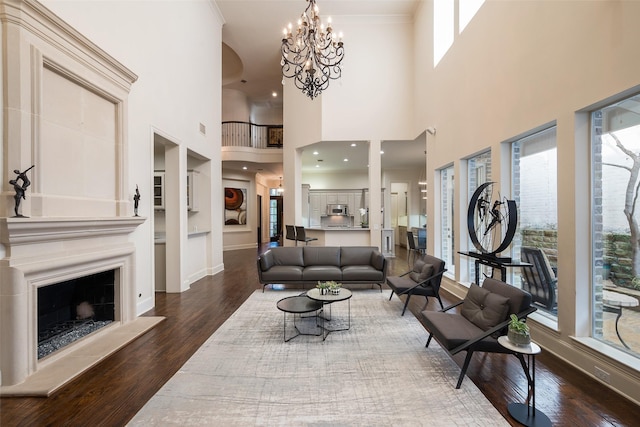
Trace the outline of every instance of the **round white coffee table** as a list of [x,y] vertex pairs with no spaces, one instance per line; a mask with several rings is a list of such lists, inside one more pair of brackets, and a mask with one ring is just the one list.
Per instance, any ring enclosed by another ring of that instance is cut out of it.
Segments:
[[350,300],[352,296],[352,293],[349,289],[341,288],[337,294],[330,293],[322,294],[320,288],[314,288],[306,292],[307,297],[315,301],[321,302],[323,306],[329,305],[329,309],[331,310],[331,303],[348,300],[348,322],[346,328],[332,329],[325,326],[325,321],[330,321],[332,317],[326,318],[324,314],[319,316],[322,320],[321,328],[325,331],[323,334],[323,341],[325,340],[329,333],[333,332],[349,330],[350,328]]

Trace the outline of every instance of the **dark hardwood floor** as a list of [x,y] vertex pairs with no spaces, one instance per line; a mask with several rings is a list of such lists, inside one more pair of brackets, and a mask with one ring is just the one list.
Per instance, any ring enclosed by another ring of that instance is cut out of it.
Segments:
[[[224,253],[225,272],[205,278],[192,285],[191,289],[181,294],[156,294],[156,307],[147,314],[167,316],[166,320],[94,368],[66,386],[49,398],[0,398],[0,426],[121,426],[126,424],[137,412],[201,345],[254,291],[262,287],[258,284],[255,262],[257,250],[238,250]],[[536,360],[536,405],[558,426],[634,426],[640,422],[640,407],[621,397],[550,354],[543,352]],[[513,355],[474,355],[466,381],[473,381],[484,394],[512,425],[517,425],[507,413],[507,402],[523,402],[526,395],[526,381],[517,359]],[[391,274],[407,270],[406,251],[398,247],[397,257],[391,260]],[[422,309],[424,299],[416,298],[409,306],[415,315]],[[442,292],[444,305],[454,302],[454,298]],[[437,302],[430,298],[429,308],[439,309]],[[456,355],[455,361],[461,366],[462,357]]]

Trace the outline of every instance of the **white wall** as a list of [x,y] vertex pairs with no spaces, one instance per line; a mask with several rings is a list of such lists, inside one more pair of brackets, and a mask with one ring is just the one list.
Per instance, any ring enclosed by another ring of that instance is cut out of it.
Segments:
[[[210,176],[213,183],[211,200],[221,201],[220,151],[221,95],[221,34],[222,18],[213,4],[205,0],[165,2],[96,0],[88,1],[59,1],[43,0],[43,4],[133,71],[139,76],[131,91],[128,110],[129,138],[129,182],[138,184],[142,198],[140,202],[140,215],[150,218],[135,231],[136,257],[136,275],[139,314],[153,307],[153,213],[152,196],[153,150],[153,132],[157,131],[180,145],[185,159],[187,148],[210,160]],[[222,267],[222,223],[211,220],[212,228],[206,244],[211,254],[206,268],[209,273],[220,271]],[[180,281],[188,281],[185,265],[180,271]],[[209,202],[205,209],[220,218]],[[186,230],[180,232],[186,252]],[[200,123],[206,127],[206,134],[200,133]]]
[[418,133],[412,133],[413,112],[411,107],[413,98],[412,82],[413,60],[412,24],[407,18],[397,17],[343,17],[334,19],[334,28],[341,28],[344,33],[345,52],[344,67],[341,79],[332,82],[321,98],[322,106],[322,140],[391,140],[414,139]]
[[222,111],[222,121],[233,121],[250,122],[250,104],[246,95],[244,92],[238,90],[228,89],[222,89],[222,104],[224,107]]
[[[405,18],[364,16],[360,17],[334,17],[333,26],[344,32],[345,52],[345,68],[341,79],[331,82],[328,89],[318,98],[311,100],[302,94],[290,81],[286,81],[283,89],[284,105],[283,115],[285,148],[283,155],[284,181],[294,185],[293,191],[287,191],[284,209],[284,223],[302,223],[301,183],[309,183],[308,178],[302,179],[299,148],[320,141],[348,140],[369,141],[369,175],[366,183],[359,183],[356,188],[367,187],[371,191],[370,209],[372,213],[370,224],[382,223],[378,207],[383,203],[379,193],[380,187],[380,141],[385,140],[402,140],[413,139],[418,133],[412,128],[413,112],[412,68],[413,60],[412,24]],[[371,227],[371,244],[379,245],[381,239],[379,229]]]

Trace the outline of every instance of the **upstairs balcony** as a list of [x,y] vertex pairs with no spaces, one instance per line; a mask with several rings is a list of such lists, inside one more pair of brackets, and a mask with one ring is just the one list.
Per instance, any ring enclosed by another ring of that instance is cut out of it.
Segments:
[[283,145],[283,125],[259,125],[248,122],[232,121],[222,122],[222,147],[241,147],[257,149],[282,149]]

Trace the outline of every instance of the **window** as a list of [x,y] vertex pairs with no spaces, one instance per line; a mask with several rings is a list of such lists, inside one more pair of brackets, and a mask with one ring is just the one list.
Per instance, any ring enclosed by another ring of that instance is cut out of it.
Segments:
[[532,294],[540,313],[544,312],[554,320],[557,320],[557,303],[558,285],[556,277],[558,252],[557,251],[557,155],[556,126],[544,130],[520,139],[512,143],[512,181],[513,197],[518,207],[518,230],[512,244],[512,258],[534,264],[534,267],[520,270],[514,269],[509,282],[526,290]]
[[454,262],[455,258],[454,219],[454,168],[451,166],[447,168],[440,170],[440,192],[441,206],[440,217],[441,221],[440,242],[440,257],[445,261],[448,271],[452,273],[456,271]]
[[[491,152],[490,150],[467,159],[467,172],[468,176],[467,189],[467,201],[465,208],[469,205],[472,196],[476,190],[480,185],[491,181]],[[475,260],[467,258],[467,276],[470,282],[475,280]],[[492,272],[490,267],[480,265],[480,282],[484,275],[491,276]],[[466,237],[468,238],[467,247],[471,250],[476,251],[470,237]],[[466,219],[467,213],[465,209],[464,215]],[[469,236],[468,232],[464,232]]]
[[591,112],[592,178],[592,337],[636,356],[640,355],[640,330],[635,326],[640,319],[637,307],[640,294],[640,251],[638,240],[640,230],[638,208],[640,164],[640,94]]

